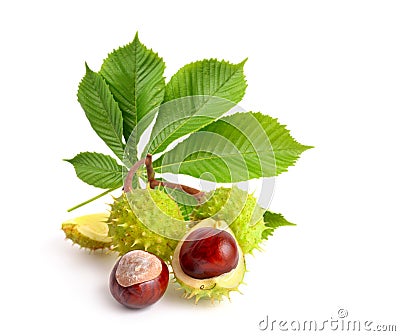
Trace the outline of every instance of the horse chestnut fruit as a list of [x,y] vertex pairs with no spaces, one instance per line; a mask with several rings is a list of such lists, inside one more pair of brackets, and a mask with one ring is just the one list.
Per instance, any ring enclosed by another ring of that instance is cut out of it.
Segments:
[[144,308],[158,301],[164,294],[167,288],[169,280],[169,272],[166,263],[155,255],[145,251],[139,250],[134,250],[127,253],[120,258],[115,265],[111,273],[109,284],[111,294],[121,304],[129,308]]
[[225,221],[208,218],[196,224],[183,238],[178,244],[173,256],[171,264],[174,274],[174,279],[184,291],[183,295],[189,299],[194,297],[196,302],[203,298],[213,301],[217,300],[220,301],[224,297],[229,297],[230,293],[234,291],[239,291],[238,287],[242,283],[246,269],[245,264],[244,256],[234,234]]
[[231,234],[224,230],[220,230],[212,227],[202,227],[190,233],[181,246],[179,257],[180,265],[184,273],[196,279],[205,279],[219,276],[225,273],[229,272],[237,266],[239,258],[238,248],[235,240]]

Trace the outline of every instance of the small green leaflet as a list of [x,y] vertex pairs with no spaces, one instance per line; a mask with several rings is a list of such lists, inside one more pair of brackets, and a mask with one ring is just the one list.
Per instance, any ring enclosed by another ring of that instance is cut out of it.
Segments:
[[183,67],[174,75],[166,86],[164,103],[159,112],[150,139],[151,139],[144,155],[148,153],[154,154],[162,152],[166,149],[169,144],[181,137],[196,131],[217,119],[236,105],[243,98],[247,84],[244,75],[243,68],[245,61],[238,64],[233,64],[223,61],[218,61],[213,59],[191,63]]
[[116,160],[107,155],[91,152],[83,152],[71,159],[65,160],[73,165],[77,175],[81,180],[96,187],[107,189],[115,189],[123,186],[123,175],[127,172],[126,168],[118,164]]
[[263,239],[267,240],[269,236],[272,236],[275,229],[282,226],[293,226],[297,225],[286,220],[281,214],[268,211],[266,211],[263,216],[266,229],[263,231],[262,236]]
[[78,99],[93,129],[98,135],[110,148],[118,158],[122,159],[123,157],[125,144],[122,141],[122,125],[123,123],[122,114],[110,91],[110,90],[105,81],[100,75],[90,70],[86,64],[86,73],[79,86],[78,95]]
[[219,183],[227,183],[245,181],[255,178],[275,176],[287,170],[289,166],[293,165],[302,152],[310,148],[299,143],[292,138],[288,130],[275,119],[260,113],[246,112],[248,113],[237,113],[220,119],[208,125],[199,131],[193,134],[155,161],[154,166],[156,172],[163,173],[185,174],[204,179],[210,178]]
[[247,86],[243,70],[244,65],[247,59],[238,64],[234,64],[224,61],[219,61],[215,59],[207,59],[195,62],[188,64],[183,67],[174,75],[166,86],[164,102],[183,97],[200,95],[220,97],[236,103],[240,102],[244,95]]
[[161,104],[164,98],[165,80],[163,74],[165,69],[165,65],[162,59],[155,53],[151,50],[147,49],[139,40],[137,33],[133,41],[125,46],[118,49],[113,52],[105,59],[100,71],[100,75],[104,77],[122,112],[123,120],[123,132],[125,140],[127,141],[135,127],[139,128],[136,130],[138,138],[142,133],[149,126],[157,111],[157,107]]

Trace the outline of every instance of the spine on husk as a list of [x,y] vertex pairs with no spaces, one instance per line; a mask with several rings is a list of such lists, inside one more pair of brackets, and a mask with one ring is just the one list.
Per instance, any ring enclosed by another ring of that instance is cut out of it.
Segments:
[[155,254],[164,260],[169,262],[178,242],[188,230],[187,224],[184,220],[177,204],[164,191],[156,189],[135,189],[128,193],[123,193],[120,197],[116,198],[111,206],[110,215],[108,220],[109,234],[112,240],[112,249],[122,255],[132,250],[141,249]]
[[107,250],[111,249],[112,241],[108,234],[108,226],[107,224],[108,214],[102,213],[95,214],[85,215],[67,221],[62,224],[62,230],[64,231],[66,238],[83,248],[93,251],[98,250]]
[[190,218],[195,221],[210,218],[217,220],[223,220],[228,223],[229,227],[233,232],[244,254],[251,253],[256,249],[261,249],[261,244],[263,240],[263,232],[266,228],[263,218],[264,209],[259,206],[255,197],[236,187],[231,188],[219,188],[214,191],[207,194],[207,200],[194,209]]

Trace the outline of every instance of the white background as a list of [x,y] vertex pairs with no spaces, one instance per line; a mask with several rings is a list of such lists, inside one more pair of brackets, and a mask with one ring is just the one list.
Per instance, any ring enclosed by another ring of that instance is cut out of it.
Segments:
[[[61,335],[247,335],[268,334],[258,329],[258,323],[267,316],[280,320],[312,319],[321,321],[335,317],[339,308],[347,309],[351,318],[400,325],[399,224],[399,182],[400,44],[400,3],[396,1],[148,1],[38,1],[7,1],[0,4],[1,57],[1,211],[1,327],[9,335],[44,335],[50,332]],[[126,310],[113,300],[108,291],[108,275],[115,261],[113,256],[90,255],[65,241],[59,225],[69,217],[92,211],[94,207],[106,209],[107,197],[70,215],[67,208],[96,194],[98,190],[78,181],[71,165],[61,160],[83,151],[108,151],[90,127],[76,99],[77,86],[84,73],[84,61],[97,71],[108,52],[132,40],[137,30],[143,44],[158,52],[167,64],[167,79],[187,62],[212,57],[238,62],[248,57],[245,67],[248,83],[247,95],[241,105],[247,109],[272,115],[288,126],[296,140],[316,148],[304,153],[296,166],[278,177],[271,210],[281,212],[299,226],[279,229],[265,246],[265,251],[248,258],[249,272],[241,289],[244,295],[232,295],[232,301],[216,305],[187,303],[171,285],[164,298],[152,307],[139,311]]]

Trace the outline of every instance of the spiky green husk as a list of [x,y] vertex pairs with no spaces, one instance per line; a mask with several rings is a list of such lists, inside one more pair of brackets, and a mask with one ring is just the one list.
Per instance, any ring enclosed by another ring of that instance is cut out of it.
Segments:
[[230,293],[235,291],[240,292],[238,288],[243,282],[244,275],[246,271],[246,268],[244,256],[240,246],[238,246],[239,258],[238,264],[236,268],[227,273],[212,278],[204,279],[195,279],[184,273],[180,265],[179,256],[181,248],[185,238],[192,232],[197,229],[203,227],[211,227],[227,231],[234,237],[233,233],[224,221],[216,221],[212,219],[207,219],[200,222],[189,231],[177,245],[172,261],[172,267],[174,274],[174,280],[180,287],[183,291],[183,297],[188,299],[195,298],[196,303],[201,299],[210,299],[212,302],[217,301],[222,301],[224,297],[230,298]]
[[111,248],[111,239],[108,235],[108,228],[106,223],[107,215],[102,213],[97,214],[92,214],[79,217],[63,222],[62,227],[67,239],[70,239],[74,244],[78,244],[79,246],[93,251],[98,250],[105,250]]
[[144,189],[136,189],[128,194],[123,193],[111,206],[110,216],[108,220],[109,230],[109,235],[112,239],[113,250],[122,255],[132,250],[141,249],[152,253],[169,262],[179,240],[187,231],[187,225],[184,221],[178,206],[166,193],[160,190]]
[[200,220],[211,217],[216,220],[223,220],[227,222],[230,228],[234,233],[237,240],[242,249],[245,254],[250,253],[255,249],[260,249],[260,245],[263,239],[263,232],[266,228],[262,217],[265,210],[259,206],[255,197],[236,187],[231,188],[218,188],[213,192],[208,194],[209,198],[207,201],[195,208],[191,216],[193,220]]
[[194,288],[185,284],[177,278],[175,278],[172,280],[179,285],[178,290],[183,290],[183,294],[182,297],[189,300],[193,298],[195,299],[195,303],[197,304],[199,300],[204,299],[208,299],[213,303],[216,301],[221,302],[224,298],[228,298],[230,301],[230,292],[240,292],[238,288],[230,288],[230,289],[219,287],[214,288],[209,290],[197,288]]

